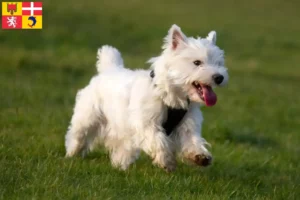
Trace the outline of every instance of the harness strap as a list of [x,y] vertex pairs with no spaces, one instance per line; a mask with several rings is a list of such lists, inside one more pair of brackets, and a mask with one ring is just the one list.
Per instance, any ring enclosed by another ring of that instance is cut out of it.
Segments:
[[[172,108],[168,106],[167,107],[167,118],[166,122],[163,123],[162,126],[164,129],[167,136],[171,135],[171,134],[173,131],[180,123],[184,117],[188,110],[186,109],[180,109]],[[154,70],[151,70],[150,75],[151,78],[154,78],[155,75]],[[188,104],[190,104],[190,100],[188,99],[187,98]]]
[[177,109],[168,107],[167,116],[167,121],[163,123],[163,127],[167,136],[171,135],[171,134],[175,128],[179,125],[182,120],[187,112],[187,110],[183,109]]

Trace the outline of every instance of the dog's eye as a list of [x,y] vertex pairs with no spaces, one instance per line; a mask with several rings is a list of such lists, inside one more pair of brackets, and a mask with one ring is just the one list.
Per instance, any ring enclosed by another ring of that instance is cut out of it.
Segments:
[[202,63],[203,62],[199,60],[195,60],[197,61],[194,61],[194,64],[197,66],[201,65]]

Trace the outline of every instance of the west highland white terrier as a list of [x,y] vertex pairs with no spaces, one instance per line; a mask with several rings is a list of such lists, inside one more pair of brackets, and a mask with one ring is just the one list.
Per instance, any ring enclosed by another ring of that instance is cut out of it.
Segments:
[[138,158],[141,150],[150,156],[155,164],[169,172],[176,169],[176,156],[180,156],[184,160],[189,160],[200,166],[208,166],[212,160],[211,154],[206,147],[207,143],[201,135],[201,129],[203,118],[199,108],[200,104],[211,106],[216,105],[217,97],[212,88],[226,84],[228,80],[227,70],[224,65],[224,53],[216,44],[216,31],[211,31],[206,38],[200,38],[186,37],[178,26],[173,25],[164,40],[163,51],[160,56],[150,59],[151,66],[150,70],[132,70],[124,68],[122,57],[118,50],[110,46],[104,46],[98,50],[97,75],[93,77],[88,85],[77,93],[74,111],[66,136],[65,144],[66,148],[66,157],[71,157],[77,155],[84,155],[95,146],[96,141],[100,141],[109,150],[112,165],[124,170]]

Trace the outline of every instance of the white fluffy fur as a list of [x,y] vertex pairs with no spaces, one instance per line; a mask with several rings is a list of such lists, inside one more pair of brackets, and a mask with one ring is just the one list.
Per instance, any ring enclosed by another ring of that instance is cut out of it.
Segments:
[[[169,31],[163,46],[163,51],[160,56],[150,59],[151,67],[155,72],[155,78],[150,77],[150,70],[132,70],[124,68],[123,61],[118,50],[110,46],[103,46],[98,52],[97,70],[99,74],[92,78],[89,84],[78,92],[73,116],[66,137],[66,156],[69,157],[80,154],[85,155],[92,147],[95,141],[101,141],[110,152],[111,161],[113,165],[124,170],[137,159],[141,150],[150,155],[154,163],[168,171],[174,170],[176,166],[176,154],[195,162],[199,161],[199,156],[209,157],[211,156],[205,146],[206,142],[201,136],[202,113],[199,109],[199,104],[203,104],[202,100],[198,97],[192,84],[195,80],[213,87],[216,85],[211,77],[216,73],[224,75],[224,80],[220,85],[226,84],[228,77],[224,63],[223,52],[215,45],[216,39],[216,32],[211,32],[207,38],[188,38],[183,34],[178,26],[173,25]],[[180,124],[168,138],[164,132],[162,124],[167,118],[167,106],[175,108],[188,108],[188,112]],[[193,60],[202,60],[204,64],[200,67],[193,64]],[[187,104],[187,97],[191,98],[191,104]]]

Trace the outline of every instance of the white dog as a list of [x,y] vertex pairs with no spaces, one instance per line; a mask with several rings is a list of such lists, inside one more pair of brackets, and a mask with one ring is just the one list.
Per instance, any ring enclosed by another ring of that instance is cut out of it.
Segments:
[[151,69],[147,70],[132,70],[124,68],[123,60],[117,49],[109,46],[103,46],[98,52],[97,70],[99,74],[92,78],[88,86],[78,92],[73,116],[66,137],[66,156],[70,157],[80,154],[85,155],[94,145],[95,141],[101,141],[110,152],[111,161],[114,166],[125,170],[137,159],[141,150],[150,156],[154,163],[168,171],[174,170],[176,166],[176,155],[192,161],[198,165],[205,166],[210,164],[212,159],[211,155],[205,147],[207,143],[201,136],[202,113],[199,109],[200,103],[212,107],[218,99],[212,88],[226,84],[228,80],[227,70],[224,66],[224,54],[216,45],[216,34],[213,30],[206,38],[198,38],[186,37],[178,26],[172,25],[164,42],[163,51],[160,56],[150,59]]

